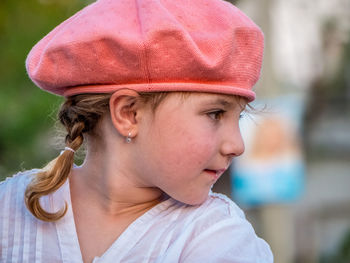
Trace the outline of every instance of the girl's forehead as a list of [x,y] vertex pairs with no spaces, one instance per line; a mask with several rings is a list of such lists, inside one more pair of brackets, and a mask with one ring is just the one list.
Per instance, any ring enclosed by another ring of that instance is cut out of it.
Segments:
[[247,103],[247,99],[243,97],[235,95],[222,94],[216,93],[209,93],[193,92],[190,92],[186,93],[180,93],[181,98],[185,101],[192,102],[197,102],[201,104],[218,104],[227,107],[239,105],[244,109],[246,107]]

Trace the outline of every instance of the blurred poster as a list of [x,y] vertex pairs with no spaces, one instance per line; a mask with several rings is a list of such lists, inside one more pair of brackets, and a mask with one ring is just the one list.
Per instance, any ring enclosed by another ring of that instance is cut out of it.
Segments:
[[301,130],[301,120],[303,111],[302,106],[302,101],[296,97],[280,97],[270,101],[266,101],[262,103],[268,107],[259,112],[261,101],[258,106],[252,105],[259,110],[255,113],[246,113],[240,122],[242,135],[245,142],[246,150],[244,154],[236,159],[231,168],[232,196],[239,204],[247,206],[254,206],[275,203],[281,203],[293,201],[299,197],[302,191],[304,183],[304,163],[302,151],[300,132]]

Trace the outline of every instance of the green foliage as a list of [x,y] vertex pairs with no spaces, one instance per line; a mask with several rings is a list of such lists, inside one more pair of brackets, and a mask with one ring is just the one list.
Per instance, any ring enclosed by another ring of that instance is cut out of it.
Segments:
[[19,170],[42,166],[58,153],[49,145],[52,140],[50,130],[56,118],[56,110],[63,99],[42,91],[33,84],[28,77],[25,68],[25,60],[28,53],[34,44],[61,22],[83,7],[87,5],[88,1],[78,0],[1,0],[0,5],[0,81],[0,122],[0,180]]

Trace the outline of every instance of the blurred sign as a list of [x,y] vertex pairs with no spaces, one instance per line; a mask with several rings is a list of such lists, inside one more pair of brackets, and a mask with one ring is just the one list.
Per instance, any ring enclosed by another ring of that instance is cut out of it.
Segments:
[[246,151],[242,156],[236,159],[231,168],[232,184],[232,190],[234,199],[239,203],[243,205],[250,206],[272,203],[279,203],[292,201],[299,197],[302,191],[304,183],[304,163],[301,147],[300,128],[302,112],[302,102],[296,98],[290,97],[280,97],[274,100],[265,103],[269,107],[261,112],[251,114],[249,113],[242,119],[240,124],[243,138],[246,146]]

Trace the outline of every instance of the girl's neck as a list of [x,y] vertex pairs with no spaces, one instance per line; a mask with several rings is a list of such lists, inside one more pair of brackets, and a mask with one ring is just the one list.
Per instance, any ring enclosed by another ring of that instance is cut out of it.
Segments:
[[108,158],[113,155],[104,156],[104,158],[92,158],[88,155],[83,165],[73,169],[69,177],[70,185],[72,207],[79,244],[84,262],[91,262],[97,256],[101,256],[119,237],[129,225],[161,201],[162,193],[159,189],[154,188],[140,187],[127,177],[115,162]]
[[74,204],[85,206],[99,210],[103,214],[111,216],[119,216],[123,214],[138,213],[146,211],[162,201],[164,196],[161,190],[157,188],[143,186],[142,184],[132,180],[132,175],[128,172],[123,171],[122,167],[119,167],[117,162],[110,161],[103,158],[94,158],[88,155],[83,165],[72,169],[70,180],[71,193],[73,206]]

